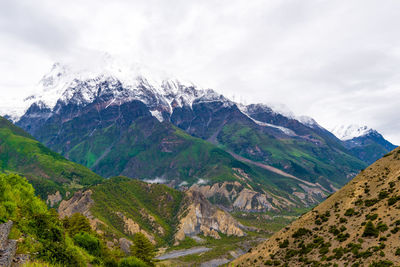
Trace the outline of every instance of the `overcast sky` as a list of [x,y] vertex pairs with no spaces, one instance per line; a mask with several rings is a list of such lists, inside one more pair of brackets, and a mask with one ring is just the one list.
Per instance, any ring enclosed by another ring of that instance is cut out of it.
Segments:
[[325,1],[287,0],[245,0],[241,1],[173,0],[116,1],[102,0],[67,1],[47,0],[0,0],[0,105],[7,106],[9,99],[27,94],[56,61],[79,60],[85,56],[105,52],[156,67],[185,78],[204,87],[212,88],[237,101],[248,103],[283,103],[298,115],[309,115],[328,129],[338,124],[354,123],[375,128],[391,141],[400,145],[400,0],[362,0]]

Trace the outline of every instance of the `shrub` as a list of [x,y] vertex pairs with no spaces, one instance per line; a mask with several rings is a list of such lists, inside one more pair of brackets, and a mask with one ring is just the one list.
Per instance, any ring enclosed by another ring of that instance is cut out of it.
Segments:
[[382,260],[378,262],[375,262],[375,261],[368,266],[372,267],[386,267],[393,266],[393,262],[392,262],[388,260]]
[[120,261],[118,266],[121,267],[148,267],[148,265],[146,263],[139,259],[135,257],[129,257],[125,258]]
[[139,232],[135,234],[133,241],[133,245],[131,247],[131,254],[136,257],[143,261],[149,265],[154,266],[153,259],[155,256],[155,249],[152,243],[148,240],[144,234]]
[[333,249],[334,257],[334,258],[339,259],[344,255],[344,249],[341,247]]
[[367,216],[366,214],[366,219],[369,220],[373,221],[374,220],[378,218],[378,214],[368,214]]
[[395,196],[388,199],[388,205],[391,206],[395,204],[400,198],[399,196]]
[[355,214],[355,210],[352,208],[348,209],[347,209],[344,214],[346,216],[353,216]]
[[379,200],[375,198],[373,199],[368,199],[364,201],[365,206],[370,207],[376,204]]
[[282,248],[287,248],[289,244],[289,242],[287,239],[283,241],[284,242],[279,243],[279,247]]
[[74,236],[79,233],[84,232],[90,233],[92,231],[89,220],[85,216],[80,213],[75,213],[70,217],[65,217],[62,222],[64,226],[68,233],[72,236]]
[[350,237],[349,233],[344,233],[346,234],[342,233],[339,233],[341,234],[338,234],[336,238],[339,242],[343,242],[349,238]]
[[365,237],[378,237],[379,233],[379,231],[374,225],[372,222],[373,221],[368,221],[365,226],[365,228],[362,236]]
[[379,199],[383,199],[387,197],[388,197],[389,193],[388,192],[383,190],[384,191],[379,192],[379,196],[378,194]]
[[381,222],[380,221],[377,225],[377,229],[381,232],[386,232],[384,231],[388,230],[388,226],[385,224]]
[[100,243],[99,239],[92,235],[86,232],[82,232],[78,234],[76,234],[73,238],[75,243],[86,250],[91,254],[96,256],[100,256],[101,250]]
[[336,236],[340,233],[339,229],[337,229],[336,225],[331,225],[329,229],[329,232]]
[[311,233],[311,231],[305,228],[299,228],[292,236],[293,238],[297,238]]

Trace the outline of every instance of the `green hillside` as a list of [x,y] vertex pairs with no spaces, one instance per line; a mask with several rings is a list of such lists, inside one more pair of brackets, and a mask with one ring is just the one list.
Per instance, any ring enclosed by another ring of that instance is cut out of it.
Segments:
[[328,138],[324,138],[315,134],[306,138],[280,137],[279,138],[255,128],[241,123],[232,123],[224,126],[218,136],[218,141],[223,148],[230,150],[246,158],[259,162],[274,166],[307,181],[313,182],[317,182],[325,186],[328,180],[337,186],[341,186],[348,181],[348,175],[357,174],[360,169],[364,168],[366,164],[345,152],[343,147],[331,143]]
[[10,122],[0,116],[0,171],[4,172],[17,173],[26,176],[35,188],[37,193],[45,200],[48,194],[53,193],[58,190],[63,193],[67,190],[93,184],[100,182],[102,178],[85,167],[69,161],[60,155],[47,148],[21,129],[15,126]]
[[[200,182],[212,185],[216,183],[231,182],[238,182],[244,186],[261,193],[269,192],[276,196],[280,196],[296,203],[300,206],[304,206],[297,197],[290,194],[295,190],[304,192],[304,188],[300,186],[302,182],[238,160],[221,148],[199,138],[194,137],[167,122],[161,123],[153,117],[140,117],[133,122],[124,130],[118,123],[113,123],[106,127],[99,127],[94,130],[72,127],[81,122],[72,120],[64,124],[63,129],[68,132],[69,146],[64,146],[65,142],[60,142],[52,147],[57,151],[68,156],[69,159],[86,166],[104,177],[123,176],[145,180],[151,180],[157,178],[162,182],[174,187],[189,186]],[[80,131],[79,135],[74,131]]]
[[[116,177],[108,180],[101,184],[91,187],[93,193],[91,196],[94,202],[91,211],[94,216],[107,224],[106,228],[106,232],[121,237],[127,236],[124,230],[125,224],[121,215],[131,219],[140,225],[140,228],[150,234],[154,234],[155,240],[159,245],[171,244],[173,240],[173,236],[177,226],[178,222],[177,214],[181,206],[184,193],[160,184],[148,184],[144,182],[123,177]],[[134,236],[128,234],[128,238]]]

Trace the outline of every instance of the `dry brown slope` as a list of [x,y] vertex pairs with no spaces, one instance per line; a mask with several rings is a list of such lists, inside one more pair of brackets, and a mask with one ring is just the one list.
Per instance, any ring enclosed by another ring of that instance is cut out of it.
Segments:
[[287,227],[274,235],[267,241],[252,249],[252,251],[235,260],[232,265],[237,266],[332,266],[369,266],[374,263],[379,264],[374,266],[383,266],[400,265],[400,149],[398,148],[393,151],[367,168],[345,186],[311,211],[307,213]]

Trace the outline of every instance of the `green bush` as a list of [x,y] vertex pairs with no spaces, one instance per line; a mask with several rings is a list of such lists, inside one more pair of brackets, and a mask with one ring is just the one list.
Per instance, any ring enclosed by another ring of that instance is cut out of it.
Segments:
[[368,199],[364,201],[365,206],[370,207],[374,205],[378,202],[380,201],[376,198],[372,199]]
[[373,263],[368,266],[370,267],[388,267],[393,266],[394,263],[388,260],[382,260],[378,262],[376,262],[374,261]]
[[373,221],[374,220],[378,218],[378,214],[368,214],[367,216],[366,214],[366,219],[369,220]]
[[355,214],[355,210],[352,208],[348,209],[347,209],[344,214],[344,215],[349,217],[354,215]]
[[289,242],[286,238],[284,241],[279,243],[279,247],[282,248],[287,248],[289,244]]
[[391,206],[395,204],[400,198],[399,196],[395,196],[388,199],[388,205]]
[[22,241],[18,245],[18,253],[26,253],[32,255],[31,259],[38,259],[44,262],[54,264],[59,264],[65,266],[85,266],[86,264],[84,259],[79,251],[79,249],[72,244],[67,242],[65,231],[56,211],[52,209],[48,210],[47,205],[40,199],[36,196],[33,188],[26,179],[14,174],[0,174],[0,220],[5,221],[12,220],[14,224],[13,230],[16,235],[12,237],[16,239],[22,237]]
[[381,222],[378,223],[376,228],[381,232],[386,232],[384,231],[388,230],[388,226],[385,224]]
[[128,257],[123,259],[120,261],[118,266],[121,267],[148,267],[148,265],[144,262],[141,260],[137,258],[132,256],[133,257]]
[[154,264],[153,259],[155,256],[155,249],[152,243],[148,240],[144,234],[139,232],[135,234],[133,241],[133,245],[131,247],[131,252],[132,256],[139,258],[141,260],[151,266],[155,265]]
[[388,197],[389,193],[388,192],[383,190],[383,191],[380,192],[378,196],[380,198],[378,199],[383,199],[387,197]]
[[74,236],[79,233],[84,232],[90,233],[92,231],[89,220],[85,216],[80,213],[75,213],[70,217],[65,217],[62,222],[65,228],[71,236]]
[[378,237],[379,233],[379,231],[374,225],[372,222],[373,221],[368,221],[365,226],[364,232],[363,233],[363,237]]
[[77,234],[73,237],[75,244],[76,244],[81,247],[88,251],[89,253],[95,256],[100,256],[101,252],[101,248],[99,239],[96,237],[86,232],[82,232],[78,234]]
[[299,228],[292,236],[293,238],[297,238],[311,233],[311,231],[305,228]]

